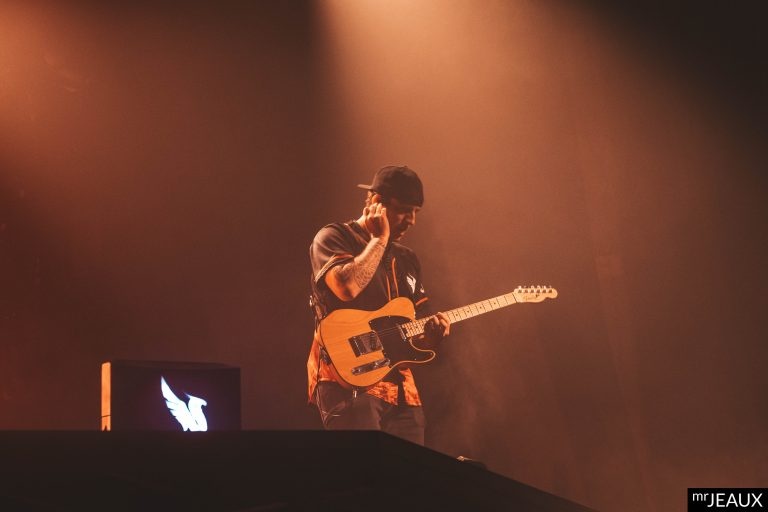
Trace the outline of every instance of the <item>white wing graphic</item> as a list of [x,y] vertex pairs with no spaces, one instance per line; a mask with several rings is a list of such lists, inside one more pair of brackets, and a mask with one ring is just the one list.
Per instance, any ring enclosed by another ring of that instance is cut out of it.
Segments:
[[207,402],[200,398],[186,394],[189,399],[188,404],[184,402],[175,395],[168,385],[163,377],[161,377],[161,390],[167,406],[169,410],[182,426],[184,431],[207,431],[207,421],[202,410],[202,406],[207,406]]

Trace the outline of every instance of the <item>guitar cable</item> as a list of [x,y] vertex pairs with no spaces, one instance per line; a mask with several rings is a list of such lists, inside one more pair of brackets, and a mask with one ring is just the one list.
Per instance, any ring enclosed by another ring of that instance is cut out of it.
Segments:
[[[323,406],[319,388],[321,384],[319,366],[318,368],[315,386],[315,400],[321,417],[321,421],[325,429],[326,421],[329,417],[338,417],[342,415],[335,413],[339,412],[357,398],[358,392],[357,388],[353,388],[350,398],[342,400],[327,412]],[[325,315],[325,309],[322,303],[316,295],[314,287],[314,280],[312,277],[311,282],[311,292],[309,296],[309,306],[313,313],[315,324],[315,333],[320,325],[321,320]],[[330,364],[330,358],[324,346],[319,346],[319,363]]]
[[352,390],[351,396],[349,398],[341,400],[335,405],[328,410],[326,410],[322,403],[322,399],[320,397],[320,390],[319,390],[321,382],[318,377],[316,382],[315,391],[315,400],[320,414],[323,425],[325,428],[326,420],[330,417],[339,417],[342,415],[337,413],[348,407],[357,397],[358,391],[356,388]]
[[[351,405],[353,401],[357,399],[358,393],[358,389],[353,387],[350,397],[339,401],[339,402],[328,410],[325,409],[320,396],[320,388],[323,381],[320,380],[320,374],[319,369],[316,376],[315,393],[315,400],[320,414],[323,425],[325,428],[326,420],[330,417],[338,417],[342,415],[337,413]],[[321,362],[328,364],[330,363],[330,359],[325,348],[321,346],[319,355]]]

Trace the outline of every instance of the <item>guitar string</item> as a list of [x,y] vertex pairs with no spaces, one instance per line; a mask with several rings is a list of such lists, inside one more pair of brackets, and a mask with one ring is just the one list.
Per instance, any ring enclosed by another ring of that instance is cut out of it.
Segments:
[[[488,299],[446,312],[446,314],[457,318],[451,320],[456,322],[505,307],[517,303],[517,301],[509,301],[509,297],[514,294],[506,294],[492,299]],[[416,336],[424,332],[423,329],[426,323],[432,316],[426,318],[418,319],[401,324],[394,327],[386,328],[379,331],[368,331],[386,335],[395,333],[400,329],[405,330],[408,337]],[[491,307],[486,310],[472,312],[471,308],[483,305],[483,303],[488,303],[493,306],[492,301],[499,303],[499,299],[503,299],[508,303],[499,305],[498,307]],[[417,329],[411,335],[405,326],[417,324]],[[460,315],[461,312],[465,312],[466,316],[462,318]]]
[[[453,316],[452,321],[456,322],[509,306],[520,302],[515,297],[515,292],[502,295],[481,301],[448,311],[446,315]],[[423,327],[432,316],[403,323],[390,328],[386,328],[379,331],[369,331],[363,334],[374,333],[388,335],[396,332],[401,329],[405,331],[408,338],[424,333]],[[484,306],[482,311],[478,311],[478,306],[482,306],[486,303],[491,306],[486,310]],[[540,291],[547,293],[552,292],[552,288],[546,288]],[[410,332],[407,326],[411,326],[416,325],[416,328],[411,327]],[[499,303],[502,298],[506,303],[504,304]],[[466,316],[461,317],[460,312],[464,312]],[[499,305],[494,308],[494,300]],[[471,308],[475,308],[476,311],[472,312]],[[336,342],[341,340],[334,340]]]

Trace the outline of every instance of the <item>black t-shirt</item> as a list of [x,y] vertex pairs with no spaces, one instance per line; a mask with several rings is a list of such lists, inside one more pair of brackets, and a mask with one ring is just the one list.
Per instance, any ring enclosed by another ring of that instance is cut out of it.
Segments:
[[324,279],[327,272],[336,265],[347,263],[363,251],[370,239],[369,235],[355,220],[344,223],[336,223],[325,226],[316,235],[310,247],[310,259],[312,267],[313,291],[325,315],[337,309],[377,310],[396,297],[408,297],[414,302],[418,318],[430,315],[427,298],[421,279],[421,269],[418,259],[412,250],[397,242],[390,242],[375,273],[367,287],[354,299],[348,302],[341,301],[327,286]]

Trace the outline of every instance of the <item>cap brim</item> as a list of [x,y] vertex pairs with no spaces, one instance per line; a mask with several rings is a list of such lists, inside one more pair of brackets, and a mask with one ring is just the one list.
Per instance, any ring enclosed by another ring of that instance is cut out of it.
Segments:
[[362,189],[369,190],[373,190],[373,189],[372,185],[362,184],[358,184],[357,187]]

